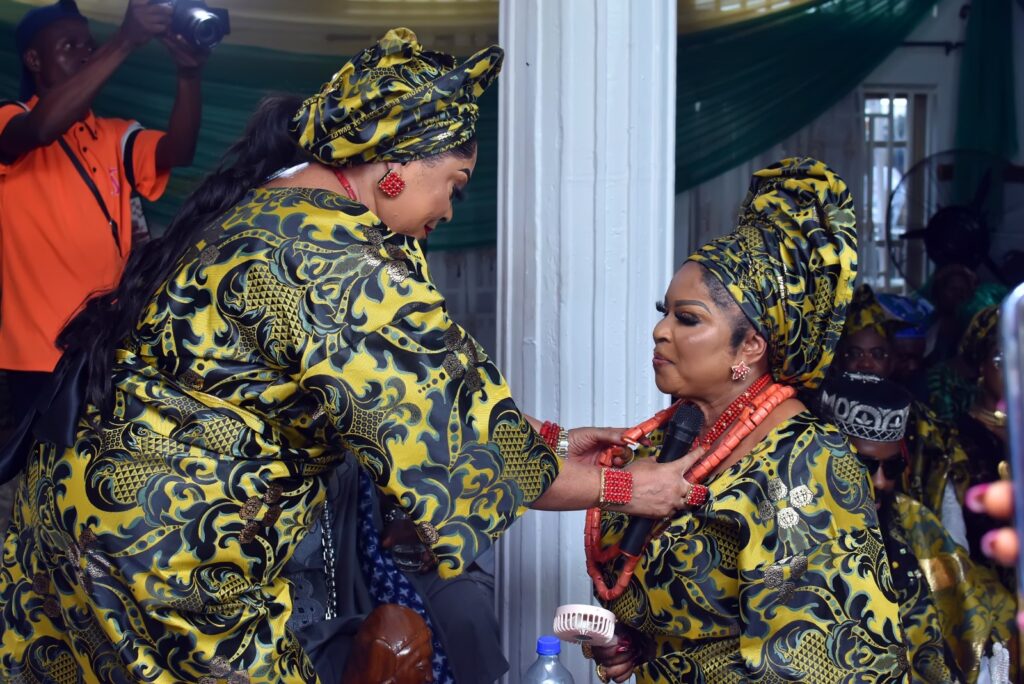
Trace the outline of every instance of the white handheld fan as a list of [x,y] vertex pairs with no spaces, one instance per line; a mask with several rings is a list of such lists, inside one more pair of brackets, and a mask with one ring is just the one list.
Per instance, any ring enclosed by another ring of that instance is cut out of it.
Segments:
[[585,604],[567,604],[561,606],[556,610],[553,626],[554,632],[561,640],[582,643],[588,643],[595,646],[608,646],[615,641],[614,630],[616,619],[613,613],[603,608]]

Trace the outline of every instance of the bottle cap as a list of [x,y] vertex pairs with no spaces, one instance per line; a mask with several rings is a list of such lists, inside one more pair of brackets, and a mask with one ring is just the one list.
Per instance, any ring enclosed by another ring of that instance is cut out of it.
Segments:
[[560,640],[553,636],[546,636],[548,635],[538,638],[536,650],[539,655],[560,655]]

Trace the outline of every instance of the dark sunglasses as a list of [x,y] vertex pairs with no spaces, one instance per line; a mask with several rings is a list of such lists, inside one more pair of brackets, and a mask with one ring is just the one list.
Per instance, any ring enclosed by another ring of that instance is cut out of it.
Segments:
[[883,473],[887,479],[897,481],[901,478],[906,468],[907,464],[905,457],[901,454],[893,458],[883,461],[878,460],[858,454],[858,458],[865,466],[873,477],[881,467]]

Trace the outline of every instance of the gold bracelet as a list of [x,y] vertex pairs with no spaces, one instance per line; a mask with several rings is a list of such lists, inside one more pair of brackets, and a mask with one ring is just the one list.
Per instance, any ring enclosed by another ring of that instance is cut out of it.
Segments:
[[563,459],[567,458],[569,451],[569,431],[565,428],[561,428],[558,434],[557,444],[555,450],[556,455],[560,458]]
[[599,500],[598,505],[600,509],[604,510],[609,505],[605,498],[606,484],[606,474],[608,469],[603,466],[600,470],[600,479]]

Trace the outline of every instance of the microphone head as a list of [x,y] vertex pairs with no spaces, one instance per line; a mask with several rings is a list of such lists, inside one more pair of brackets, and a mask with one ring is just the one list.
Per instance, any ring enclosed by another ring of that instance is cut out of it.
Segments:
[[698,434],[704,423],[704,416],[700,409],[692,403],[682,403],[673,415],[666,429],[666,434],[688,445],[692,443]]

